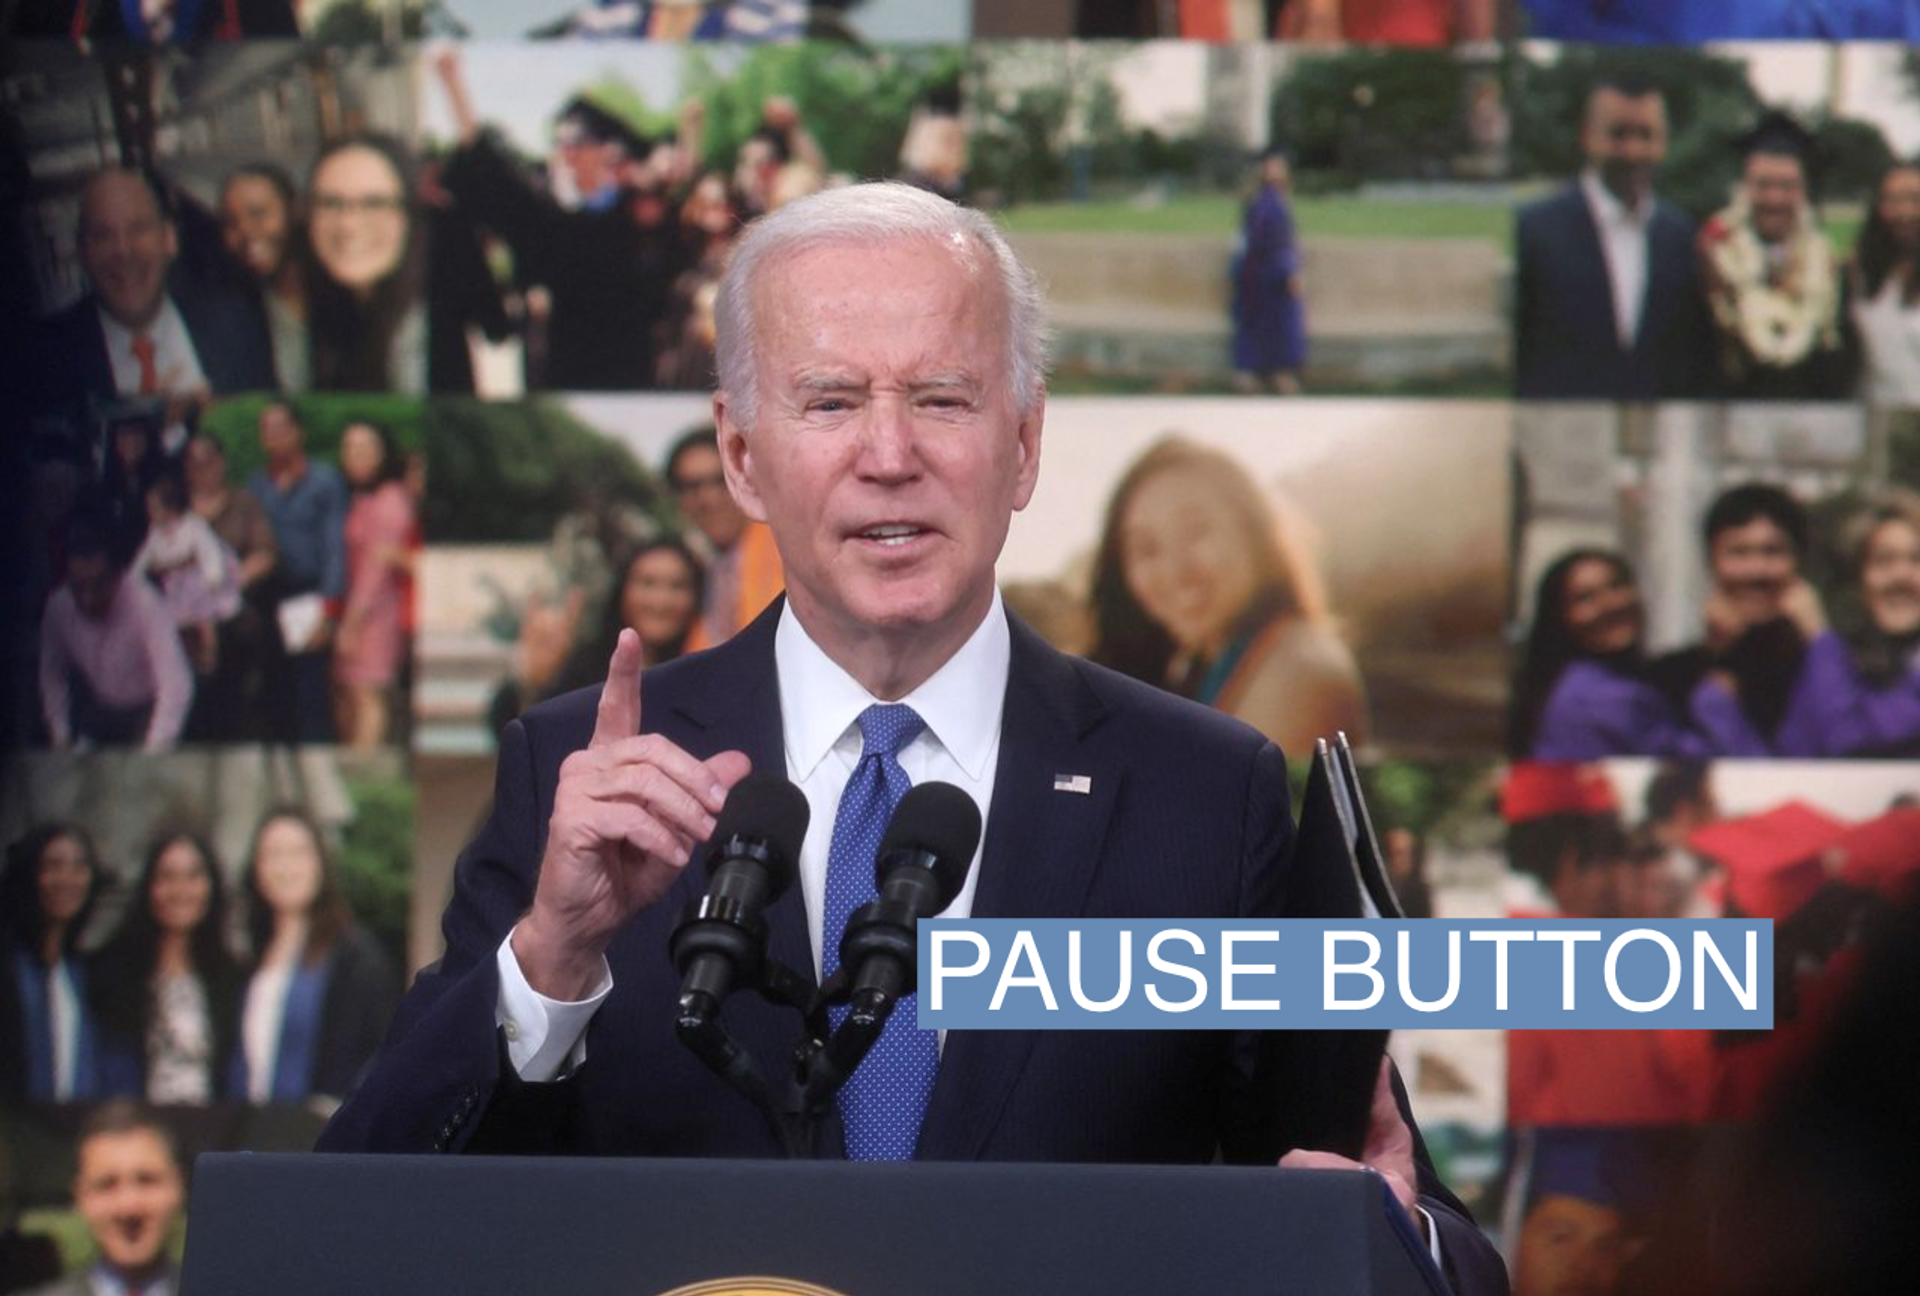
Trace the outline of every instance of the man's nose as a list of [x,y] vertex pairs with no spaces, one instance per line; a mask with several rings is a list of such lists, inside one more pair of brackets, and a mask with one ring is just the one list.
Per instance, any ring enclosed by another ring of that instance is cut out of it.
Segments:
[[918,462],[917,437],[908,400],[881,394],[874,398],[869,406],[861,435],[859,467],[863,475],[881,480],[898,480],[916,475]]

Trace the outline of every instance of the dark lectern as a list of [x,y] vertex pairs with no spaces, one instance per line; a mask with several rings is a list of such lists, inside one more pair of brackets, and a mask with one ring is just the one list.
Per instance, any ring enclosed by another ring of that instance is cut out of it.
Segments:
[[457,1293],[461,1296],[650,1296],[684,1289],[708,1294],[827,1291],[851,1296],[1017,1296],[1022,1293],[1179,1294],[1368,1293],[1444,1296],[1446,1288],[1416,1234],[1373,1174],[1236,1168],[961,1164],[851,1165],[845,1163],[222,1154],[202,1156],[195,1167],[182,1296]]

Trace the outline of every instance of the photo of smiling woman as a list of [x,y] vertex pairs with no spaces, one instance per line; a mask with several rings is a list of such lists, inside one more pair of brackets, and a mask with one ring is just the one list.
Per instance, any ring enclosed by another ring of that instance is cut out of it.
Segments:
[[1316,575],[1296,546],[1288,544],[1273,506],[1240,466],[1224,453],[1175,436],[1152,445],[1121,478],[1107,507],[1091,583],[1095,631],[1092,660],[1217,708],[1253,725],[1297,757],[1311,752],[1314,740],[1343,730],[1357,746],[1369,736],[1367,707],[1358,668],[1348,647],[1329,624]]
[[0,966],[0,1097],[8,1101],[67,1102],[95,1097],[97,1076],[97,1032],[87,997],[89,965],[78,944],[104,882],[92,838],[76,824],[55,822],[35,828],[8,848],[0,892],[0,921],[5,924]]
[[556,693],[600,682],[621,630],[630,627],[640,636],[643,666],[651,667],[676,658],[686,651],[700,608],[705,587],[704,568],[687,544],[674,535],[659,535],[638,544],[622,568],[596,634],[577,643]]
[[284,808],[267,815],[256,833],[247,875],[248,925],[256,955],[243,999],[234,1093],[252,1103],[297,1102],[319,1097],[331,1105],[350,1092],[375,1051],[397,1001],[398,979],[375,939],[355,924],[315,825],[303,812]]
[[1538,583],[1533,620],[1513,692],[1511,755],[1517,760],[1544,762],[1587,762],[1610,756],[1706,756],[1706,742],[1685,725],[1671,698],[1656,682],[1657,671],[1644,653],[1644,608],[1634,573],[1624,558],[1602,548],[1577,548],[1550,564]]
[[1920,407],[1920,160],[1894,163],[1880,177],[1853,253],[1848,282],[1852,320],[1863,350],[1863,396],[1874,405],[1893,408]]
[[158,1104],[206,1104],[221,1096],[226,1061],[233,1053],[241,975],[239,965],[226,944],[226,902],[220,867],[209,845],[192,834],[177,832],[158,837],[150,848],[126,919],[96,960],[89,987],[101,1031],[101,1095],[134,1097]]
[[278,390],[291,395],[311,388],[311,361],[308,331],[309,254],[299,234],[303,217],[295,185],[286,172],[273,163],[251,162],[234,169],[222,184],[217,207],[222,241],[228,253],[257,288],[266,320]]
[[1810,669],[1828,673],[1831,682],[1820,691],[1825,754],[1845,756],[1894,756],[1910,758],[1920,754],[1920,494],[1901,488],[1888,488],[1847,527],[1847,551],[1858,587],[1860,614],[1833,642],[1816,641],[1810,651]]
[[313,264],[308,296],[312,387],[317,390],[425,393],[427,385],[426,315],[421,296],[425,260],[424,239],[412,189],[411,170],[399,145],[378,135],[339,139],[323,150],[311,169],[307,191],[308,235]]

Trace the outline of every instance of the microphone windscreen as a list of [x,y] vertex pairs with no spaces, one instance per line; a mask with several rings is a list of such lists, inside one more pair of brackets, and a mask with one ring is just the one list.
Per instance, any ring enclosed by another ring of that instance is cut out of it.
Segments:
[[[799,788],[781,776],[755,773],[748,776],[730,790],[716,824],[713,841],[720,843],[735,837],[765,841],[785,876],[783,886],[797,876],[799,858],[810,816],[809,802]],[[720,863],[717,851],[709,863]]]
[[981,835],[982,823],[978,807],[970,795],[953,785],[935,780],[913,785],[902,798],[886,830],[877,856],[880,862],[901,850],[926,852],[934,857],[943,900],[949,904],[963,884]]

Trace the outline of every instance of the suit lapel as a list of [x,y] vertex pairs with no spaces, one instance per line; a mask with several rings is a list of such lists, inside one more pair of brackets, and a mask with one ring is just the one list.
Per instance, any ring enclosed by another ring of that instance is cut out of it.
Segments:
[[[1083,914],[1124,770],[1121,754],[1087,740],[1106,709],[1068,658],[1046,644],[1011,614],[1012,651],[996,774],[973,917],[1066,918]],[[1031,1031],[949,1033],[917,1154],[924,1159],[973,1159],[979,1156],[1031,1052],[1035,1036]],[[1056,790],[1056,778],[1084,779],[1086,790]]]
[[90,295],[80,305],[79,325],[89,342],[80,353],[84,356],[85,371],[81,378],[87,391],[104,399],[117,397],[118,391],[103,325],[100,321],[98,299]]
[[1604,308],[1596,321],[1602,325],[1602,337],[1607,340],[1612,351],[1620,352],[1613,284],[1608,259],[1595,215],[1580,184],[1576,182],[1567,192],[1569,225],[1576,245],[1568,249],[1569,263],[1575,267],[1580,280],[1574,300],[1594,301]]
[[1634,350],[1637,355],[1646,353],[1665,334],[1667,322],[1689,297],[1683,275],[1694,250],[1684,236],[1679,240],[1679,258],[1668,254],[1674,245],[1668,238],[1664,209],[1656,202],[1650,216],[1647,234],[1647,290]]

